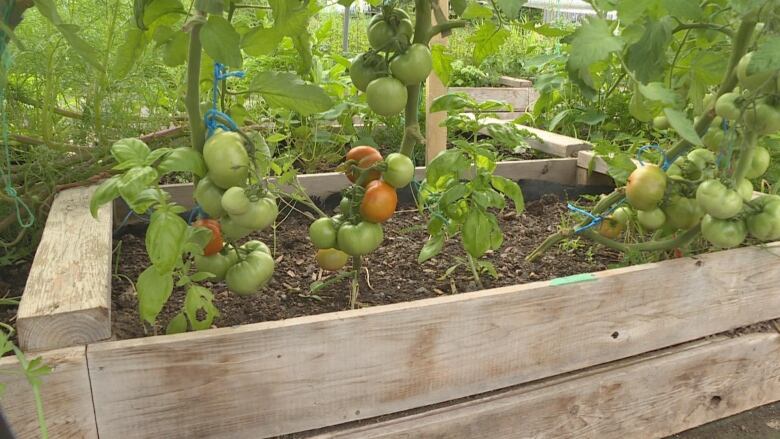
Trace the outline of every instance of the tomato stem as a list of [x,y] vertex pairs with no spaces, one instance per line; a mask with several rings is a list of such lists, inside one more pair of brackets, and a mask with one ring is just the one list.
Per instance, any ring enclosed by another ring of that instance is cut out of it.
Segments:
[[200,76],[201,54],[202,48],[200,40],[200,32],[201,28],[205,22],[206,14],[204,11],[197,9],[191,23],[187,71],[187,84],[185,98],[185,105],[188,115],[191,137],[191,146],[198,151],[202,152],[205,141],[205,128],[202,122],[202,116],[200,110],[200,100],[199,96]]
[[742,142],[740,146],[740,155],[738,159],[733,177],[733,182],[736,184],[742,180],[750,169],[754,155],[757,135],[753,130],[746,130],[743,136]]
[[675,238],[661,241],[651,241],[633,244],[626,244],[605,237],[591,229],[587,229],[580,234],[602,245],[625,253],[636,252],[650,252],[663,250],[667,250],[684,246],[698,235],[700,231],[700,225],[697,225],[686,231]]
[[350,305],[350,309],[354,309],[358,299],[360,286],[359,285],[359,279],[362,266],[362,256],[353,256],[353,270],[354,274],[351,283]]

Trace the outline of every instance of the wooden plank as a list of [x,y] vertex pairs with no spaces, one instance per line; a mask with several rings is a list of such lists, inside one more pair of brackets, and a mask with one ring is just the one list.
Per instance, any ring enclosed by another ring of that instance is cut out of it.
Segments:
[[[426,91],[426,123],[426,150],[425,155],[426,159],[426,163],[430,163],[436,156],[447,148],[447,128],[440,125],[446,120],[446,112],[439,112],[431,113],[430,108],[433,101],[438,97],[446,94],[446,87],[434,71],[427,77],[425,89]],[[429,45],[447,45],[447,37],[437,33],[431,40]],[[449,0],[436,0],[442,11],[449,11]]]
[[721,338],[705,342],[696,342],[637,359],[633,358],[561,378],[555,378],[475,400],[375,424],[355,427],[314,435],[318,439],[443,438],[486,439],[589,437],[603,439],[644,438],[663,437],[747,410],[780,399],[780,337],[775,333],[758,333],[738,338]]
[[51,349],[88,343],[109,338],[111,334],[110,310],[112,235],[112,209],[108,204],[100,209],[97,220],[92,217],[89,211],[89,200],[97,186],[69,189],[58,194],[53,203],[29,276],[18,311],[17,324],[20,345],[25,351]]
[[[577,153],[578,167],[585,169],[590,169],[592,173],[608,174],[608,166],[606,162],[593,151],[586,151],[584,150]],[[636,159],[632,159],[635,165],[639,166],[640,162]]]
[[777,268],[780,242],[760,248],[750,247],[594,273],[591,281],[556,285],[540,282],[405,303],[163,337],[99,343],[88,347],[88,358],[99,431],[104,438],[219,436],[236,438],[269,436],[302,431],[401,411],[504,388],[648,352],[780,316],[780,272]]
[[465,93],[478,102],[484,102],[489,100],[505,102],[510,105],[515,111],[524,112],[538,100],[539,94],[535,89],[528,87],[517,88],[501,87],[449,87],[449,93]]
[[594,172],[590,172],[586,169],[578,167],[576,171],[576,184],[580,186],[604,186],[615,185],[614,181],[611,177],[607,175]]
[[[80,346],[45,352],[42,356],[44,362],[53,368],[51,373],[42,377],[41,392],[46,423],[50,438],[97,438],[97,434],[84,346]],[[32,389],[20,369],[15,357],[0,358],[0,369],[1,381],[6,387],[0,399],[0,405],[5,416],[18,439],[39,438],[40,434]],[[34,355],[29,354],[28,360],[34,359]]]
[[[529,160],[517,161],[505,161],[497,163],[495,174],[515,180],[535,180],[574,186],[576,183],[577,159],[571,158],[556,159]],[[321,173],[317,174],[304,174],[297,177],[299,182],[311,197],[318,198],[325,198],[346,188],[350,183],[343,173]],[[172,200],[188,209],[194,207],[192,196],[193,191],[192,184],[174,184],[165,186],[166,190],[172,195]],[[128,214],[129,210],[125,203],[120,200],[114,206],[114,214],[116,218],[123,219]],[[415,178],[421,182],[425,177],[425,167],[417,167],[415,171]],[[131,217],[130,223],[134,222]]]
[[[538,139],[531,138],[527,141],[532,148],[556,157],[575,157],[579,152],[592,149],[592,145],[586,141],[528,126],[517,124],[518,128],[526,130],[537,137]],[[504,124],[515,123],[512,119],[503,119],[499,117],[484,118],[484,123]],[[479,131],[483,134],[488,134],[486,129]],[[509,147],[513,147],[518,145],[505,145]]]
[[532,81],[527,79],[516,78],[509,76],[504,75],[499,77],[499,82],[502,86],[509,87],[516,87],[523,88],[532,87],[533,85]]

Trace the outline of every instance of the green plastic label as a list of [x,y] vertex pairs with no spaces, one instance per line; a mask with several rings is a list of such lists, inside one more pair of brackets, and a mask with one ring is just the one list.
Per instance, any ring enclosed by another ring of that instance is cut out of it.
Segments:
[[597,278],[594,274],[590,273],[583,273],[570,276],[557,278],[551,280],[550,283],[551,286],[557,286],[570,284],[591,281],[597,280]]

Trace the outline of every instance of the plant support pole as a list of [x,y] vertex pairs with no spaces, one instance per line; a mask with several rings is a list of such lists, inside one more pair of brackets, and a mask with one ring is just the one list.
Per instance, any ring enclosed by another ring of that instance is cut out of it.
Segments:
[[187,76],[187,85],[185,99],[185,104],[189,119],[191,138],[191,146],[201,153],[205,140],[205,128],[203,124],[200,108],[199,88],[201,57],[202,48],[199,36],[201,28],[206,20],[206,15],[204,11],[196,9],[194,17],[190,20],[190,37],[188,57]]

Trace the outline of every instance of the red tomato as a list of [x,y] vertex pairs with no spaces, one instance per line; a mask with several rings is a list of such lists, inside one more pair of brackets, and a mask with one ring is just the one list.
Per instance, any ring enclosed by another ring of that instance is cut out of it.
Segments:
[[[381,153],[376,149],[370,146],[358,146],[353,148],[346,154],[346,161],[353,160],[357,163],[357,167],[365,169],[382,159]],[[359,178],[359,174],[351,169],[346,172],[346,174],[349,180],[354,183]],[[367,184],[372,181],[379,179],[381,174],[379,171],[372,171],[365,183]]]
[[204,256],[214,255],[222,250],[224,244],[219,223],[219,220],[209,219],[201,219],[193,223],[193,226],[198,227],[202,227],[210,229],[212,233],[212,237],[208,244],[204,247]]
[[366,221],[374,223],[382,223],[389,219],[395,211],[398,200],[396,190],[391,186],[383,181],[373,181],[366,187],[366,192],[360,206],[360,211],[362,218]]

